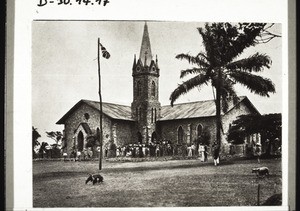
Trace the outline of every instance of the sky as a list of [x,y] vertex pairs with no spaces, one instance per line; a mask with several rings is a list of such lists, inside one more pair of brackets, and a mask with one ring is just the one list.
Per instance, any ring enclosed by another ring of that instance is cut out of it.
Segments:
[[[126,105],[130,105],[133,98],[132,69],[134,54],[139,55],[142,39],[144,21],[33,21],[32,30],[32,125],[37,128],[42,137],[38,140],[53,142],[46,138],[45,131],[63,131],[63,125],[57,125],[56,122],[73,106],[82,99],[99,101],[98,91],[97,54],[97,38],[112,55],[108,60],[101,58],[102,101]],[[172,91],[185,79],[179,79],[180,71],[191,66],[186,62],[175,58],[176,54],[185,53],[196,55],[203,47],[201,37],[197,30],[198,27],[203,27],[205,23],[197,22],[177,22],[147,21],[153,59],[157,54],[160,71],[159,86],[159,100],[162,105],[170,105],[169,97]],[[266,69],[259,75],[271,79],[277,91],[268,98],[256,95],[240,85],[235,86],[238,95],[247,96],[261,114],[282,112],[282,38],[275,38],[268,43],[256,45],[245,50],[240,58],[246,57],[257,52],[264,53],[270,56],[272,64],[270,69]],[[179,103],[213,99],[212,88],[208,86],[200,89],[196,89],[178,99],[175,103]],[[281,24],[275,24],[272,28],[272,33],[281,34]]]

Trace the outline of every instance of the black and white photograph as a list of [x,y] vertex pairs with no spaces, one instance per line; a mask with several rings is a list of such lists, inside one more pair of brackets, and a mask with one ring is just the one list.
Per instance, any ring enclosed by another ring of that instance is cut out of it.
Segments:
[[34,20],[32,24],[32,68],[31,72],[32,134],[32,199],[34,208],[46,208],[71,207],[82,208],[183,207],[245,207],[271,206],[279,210],[283,203],[283,150],[285,141],[283,137],[284,85],[282,24],[274,22],[226,22],[142,20]]
[[296,119],[294,104],[296,103],[295,74],[294,23],[292,19],[290,0],[163,0],[15,0],[8,3],[6,44],[5,99],[5,203],[6,210],[154,210],[179,210],[282,211],[295,210],[296,181],[295,177]]

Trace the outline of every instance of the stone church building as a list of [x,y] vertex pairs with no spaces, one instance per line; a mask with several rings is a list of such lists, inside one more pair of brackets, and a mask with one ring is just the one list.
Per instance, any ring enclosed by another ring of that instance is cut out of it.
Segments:
[[[145,24],[140,51],[139,58],[134,57],[132,70],[133,86],[133,99],[131,106],[108,103],[103,103],[103,146],[107,146],[110,143],[114,143],[118,146],[123,146],[127,144],[138,143],[147,144],[151,142],[154,143],[161,140],[167,140],[176,145],[191,145],[205,130],[209,135],[211,144],[215,140],[216,134],[215,118],[216,110],[214,100],[202,101],[188,103],[176,104],[172,107],[169,105],[162,106],[159,101],[159,81],[160,71],[157,58],[153,58],[147,24]],[[99,114],[100,104],[97,102],[83,99],[73,106],[56,124],[64,124],[64,130],[65,150],[70,156],[70,152],[75,149],[81,151],[85,149],[88,137],[96,135],[99,130],[100,115]],[[226,134],[231,124],[239,115],[250,114],[260,114],[247,97],[240,97],[238,104],[234,105],[230,104],[227,112],[222,114],[223,131],[222,132],[222,149],[223,153],[229,153],[229,145],[226,136]],[[260,141],[259,135],[254,135],[246,140],[247,142]]]

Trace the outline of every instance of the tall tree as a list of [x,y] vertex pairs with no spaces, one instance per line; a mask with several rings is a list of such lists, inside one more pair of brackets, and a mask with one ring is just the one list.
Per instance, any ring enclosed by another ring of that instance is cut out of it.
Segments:
[[234,88],[234,84],[239,83],[243,85],[251,91],[262,96],[269,97],[269,93],[275,93],[275,87],[270,79],[254,74],[270,67],[271,63],[270,57],[264,54],[256,53],[246,58],[238,59],[245,49],[256,44],[269,41],[272,39],[261,39],[266,37],[265,33],[268,31],[267,24],[261,23],[240,23],[235,25],[228,23],[214,23],[210,24],[206,23],[204,28],[197,28],[201,36],[204,48],[204,52],[200,52],[195,56],[188,54],[180,54],[176,56],[177,59],[186,60],[195,67],[187,69],[181,71],[180,78],[183,78],[188,75],[196,75],[191,78],[183,82],[172,92],[170,97],[171,105],[182,95],[188,92],[194,88],[200,89],[202,86],[210,84],[215,91],[216,97],[215,101],[216,107],[216,140],[220,148],[221,142],[221,130],[222,126],[221,113],[221,109],[225,112],[228,108],[228,101],[238,102],[238,97]]
[[41,136],[37,130],[38,129],[32,126],[32,153],[33,157],[34,157],[36,153],[35,153],[34,149],[35,147],[40,145],[39,141],[38,143],[38,138],[42,137]]
[[59,144],[63,137],[63,136],[62,132],[58,131],[52,131],[50,132],[46,132],[47,136],[48,137],[52,139],[56,142],[56,145],[61,145]]

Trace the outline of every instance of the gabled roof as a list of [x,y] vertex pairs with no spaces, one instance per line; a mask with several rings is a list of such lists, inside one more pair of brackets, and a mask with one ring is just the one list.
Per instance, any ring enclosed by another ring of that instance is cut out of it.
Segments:
[[90,135],[91,133],[92,135],[92,132],[88,124],[86,123],[80,123],[77,128],[76,131],[80,126],[81,124],[86,133]]
[[[102,102],[102,110],[104,114],[113,119],[125,120],[129,121],[133,121],[133,119],[131,117],[131,107],[129,106],[115,104]],[[56,124],[64,124],[65,121],[80,105],[85,104],[86,104],[95,109],[98,111],[100,110],[100,103],[95,101],[85,100],[81,100],[73,106],[60,120],[58,120]]]
[[[163,121],[179,119],[186,119],[204,117],[211,117],[216,115],[216,110],[215,101],[213,100],[208,100],[206,101],[201,101],[178,104],[175,104],[172,108],[170,105],[164,106],[162,106],[161,111],[161,117],[158,121]],[[236,106],[243,101],[245,101],[246,102],[248,106],[252,107],[253,110],[259,114],[258,110],[257,110],[247,97],[243,96],[238,98],[240,98],[239,101],[236,105],[233,105],[232,101],[230,104],[229,102],[229,107],[227,113]],[[221,114],[224,115],[223,111]]]

